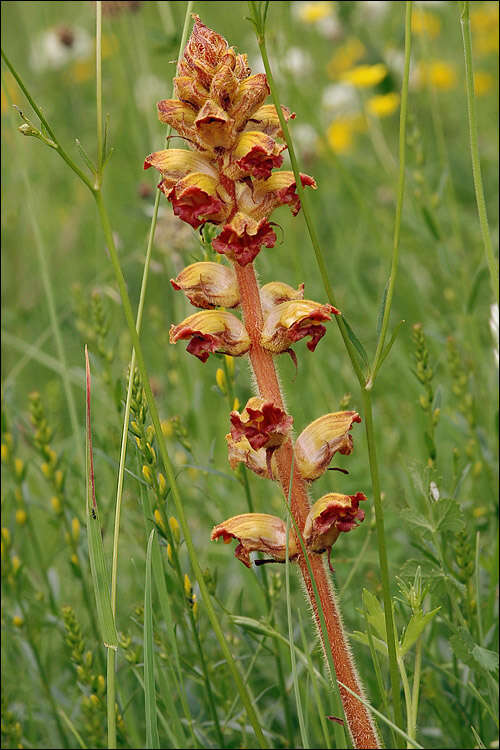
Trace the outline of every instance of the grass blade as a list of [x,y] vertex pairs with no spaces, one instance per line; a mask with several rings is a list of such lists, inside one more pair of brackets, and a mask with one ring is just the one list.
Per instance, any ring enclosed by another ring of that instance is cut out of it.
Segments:
[[107,648],[117,649],[118,639],[111,604],[108,574],[104,554],[101,528],[95,494],[91,428],[90,395],[91,384],[89,360],[87,347],[85,347],[86,371],[86,424],[87,432],[86,449],[87,467],[86,476],[87,480],[86,501],[87,532],[90,564],[99,624],[104,644]]
[[146,734],[146,748],[160,748],[157,720],[157,711],[154,672],[154,653],[153,630],[152,599],[152,549],[155,533],[154,527],[149,536],[147,548],[144,605],[144,681]]

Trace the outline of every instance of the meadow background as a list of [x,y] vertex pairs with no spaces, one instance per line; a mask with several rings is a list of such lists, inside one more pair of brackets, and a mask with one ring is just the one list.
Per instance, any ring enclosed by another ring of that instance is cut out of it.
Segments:
[[[424,612],[437,610],[419,636],[418,743],[429,748],[498,747],[497,690],[498,595],[497,472],[498,428],[498,320],[479,228],[471,168],[459,2],[414,2],[405,196],[400,262],[390,326],[405,321],[374,388],[374,411],[396,622],[401,639],[412,613],[406,590],[421,567]],[[12,103],[33,116],[10,71],[2,65],[2,747],[106,747],[104,647],[98,634],[85,531],[84,344],[91,354],[95,474],[106,555],[111,558],[116,478],[131,345],[93,202],[86,189],[50,148],[17,132],[22,122]],[[377,317],[390,266],[397,182],[399,109],[404,43],[404,2],[271,2],[268,23],[268,46],[281,100],[298,115],[290,125],[302,170],[314,176],[319,187],[310,200],[338,304],[372,359],[377,339]],[[204,365],[168,343],[168,328],[192,312],[185,298],[173,291],[168,280],[205,252],[196,233],[173,216],[169,203],[161,198],[141,340],[200,565],[205,571],[226,638],[247,680],[271,747],[301,747],[291,673],[283,566],[246,569],[233,558],[232,547],[209,542],[214,524],[246,510],[245,487],[227,463],[228,400],[213,357]],[[169,97],[186,6],[184,2],[103,3],[103,99],[113,153],[105,171],[104,194],[132,301],[137,305],[157,175],[143,171],[144,156],[164,146],[165,128],[157,119],[155,102]],[[86,169],[74,139],[95,155],[95,6],[89,2],[2,2],[3,48],[70,154]],[[161,747],[218,747],[214,702],[227,747],[253,747],[254,738],[196,590],[180,585],[161,538],[192,731],[183,706],[167,680],[170,661],[161,610],[153,604],[159,726]],[[383,636],[377,618],[381,589],[364,430],[355,426],[353,454],[335,462],[349,468],[349,477],[327,472],[315,485],[315,497],[329,491],[366,492],[366,520],[333,548],[335,580],[357,664],[371,704],[391,717]],[[129,442],[120,543],[117,626],[121,636],[118,660],[119,747],[145,747],[143,640],[147,507],[160,508],[157,496],[146,487],[132,433]],[[320,414],[347,408],[362,411],[361,395],[336,327],[332,324],[313,355],[299,342],[297,372],[289,358],[278,358],[281,380],[297,433]],[[474,2],[471,8],[479,144],[490,231],[498,247],[498,3]],[[291,576],[291,597],[300,689],[310,746],[333,747],[334,698],[297,577]],[[307,299],[326,300],[302,214],[294,220],[284,207],[274,215],[284,239],[257,259],[261,283],[277,279],[295,286],[304,281]],[[193,11],[247,56],[254,73],[263,70],[245,2],[196,2]],[[248,479],[256,511],[282,515],[280,489],[252,475]],[[233,389],[241,405],[253,394],[248,364],[236,358]],[[416,671],[415,643],[403,659],[410,680]],[[193,577],[181,538],[177,547],[182,571]],[[76,405],[76,432],[69,412],[65,379]],[[366,635],[375,635],[379,678]],[[361,65],[377,66],[383,77],[359,73]],[[283,682],[276,675],[276,643],[284,670]],[[165,498],[160,510],[167,519],[175,514]],[[425,364],[426,386],[415,374]],[[276,639],[264,631],[272,620]]]

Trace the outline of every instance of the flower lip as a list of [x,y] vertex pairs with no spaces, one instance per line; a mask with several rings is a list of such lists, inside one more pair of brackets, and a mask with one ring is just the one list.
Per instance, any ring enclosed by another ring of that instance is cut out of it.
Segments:
[[234,441],[239,441],[242,437],[246,437],[252,448],[257,451],[261,448],[274,449],[282,445],[290,433],[293,422],[293,418],[271,402],[254,396],[248,402],[241,414],[236,411],[232,411],[230,416],[231,424],[231,434]]
[[[213,195],[211,195],[196,184],[187,184],[187,178],[181,181],[169,191],[168,197],[172,204],[174,214],[196,229],[208,221],[215,220],[224,210],[224,205],[222,201]],[[208,176],[195,173],[188,176],[190,178],[201,177],[205,177],[207,181],[211,179]]]
[[276,239],[276,235],[267,219],[257,221],[242,213],[237,213],[229,224],[225,225],[221,233],[212,241],[212,246],[218,253],[227,255],[231,259],[237,261],[240,265],[244,266],[253,261],[260,251],[262,245],[269,248],[274,246]]
[[309,350],[314,351],[319,341],[326,332],[326,328],[320,323],[330,320],[333,314],[340,314],[336,308],[328,304],[323,305],[314,301],[297,299],[285,302],[277,305],[271,309],[265,319],[261,339],[262,346],[272,352],[278,354],[289,350],[291,344],[307,336],[311,337],[307,344]]
[[359,508],[359,503],[367,499],[363,493],[359,492],[353,495],[346,495],[338,493],[329,493],[320,498],[312,507],[307,517],[304,529],[304,540],[310,550],[320,553],[331,547],[341,532],[349,532],[364,520],[365,514],[363,510]]

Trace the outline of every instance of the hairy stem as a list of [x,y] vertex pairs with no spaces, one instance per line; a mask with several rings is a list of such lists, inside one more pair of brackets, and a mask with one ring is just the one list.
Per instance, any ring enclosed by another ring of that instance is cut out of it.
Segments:
[[[309,561],[319,597],[319,604],[315,596],[308,565],[304,555],[299,554],[299,564],[309,599],[313,608],[315,619],[320,632],[323,648],[330,649],[338,681],[346,685],[362,697],[363,692],[348,645],[337,603],[321,557],[312,554]],[[272,355],[261,346],[260,341],[263,319],[258,286],[252,264],[242,267],[235,263],[235,270],[239,285],[241,304],[246,329],[251,340],[250,359],[261,397],[284,409],[281,391]],[[361,748],[376,748],[380,746],[372,719],[367,709],[341,686],[340,691],[347,721],[356,747]],[[303,529],[310,507],[306,484],[297,472],[294,477],[290,495],[291,512],[299,530]],[[276,453],[278,472],[285,497],[289,496],[293,455],[293,443],[289,439]],[[326,623],[327,639],[321,633],[319,605],[323,611]]]

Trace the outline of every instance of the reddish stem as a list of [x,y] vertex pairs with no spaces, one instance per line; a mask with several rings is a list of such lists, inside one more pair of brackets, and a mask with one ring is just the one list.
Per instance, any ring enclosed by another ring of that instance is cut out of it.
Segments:
[[[300,552],[298,560],[324,649],[330,647],[338,681],[343,683],[358,695],[365,697],[358,677],[343,628],[341,617],[330,580],[321,555],[309,554],[309,560],[314,577],[325,619],[329,643],[324,642],[321,630],[318,608],[306,560]],[[250,359],[261,398],[270,400],[277,406],[285,410],[272,354],[264,349],[260,343],[263,318],[258,285],[253,265],[239,266],[236,262],[234,266],[239,286],[241,306],[246,329],[251,340]],[[379,748],[380,744],[372,718],[364,705],[339,685],[346,718],[356,748]],[[302,532],[310,506],[306,483],[299,474],[295,471],[291,494],[291,510],[298,527]],[[293,453],[293,442],[289,439],[275,454],[281,484],[286,497],[288,497]]]

